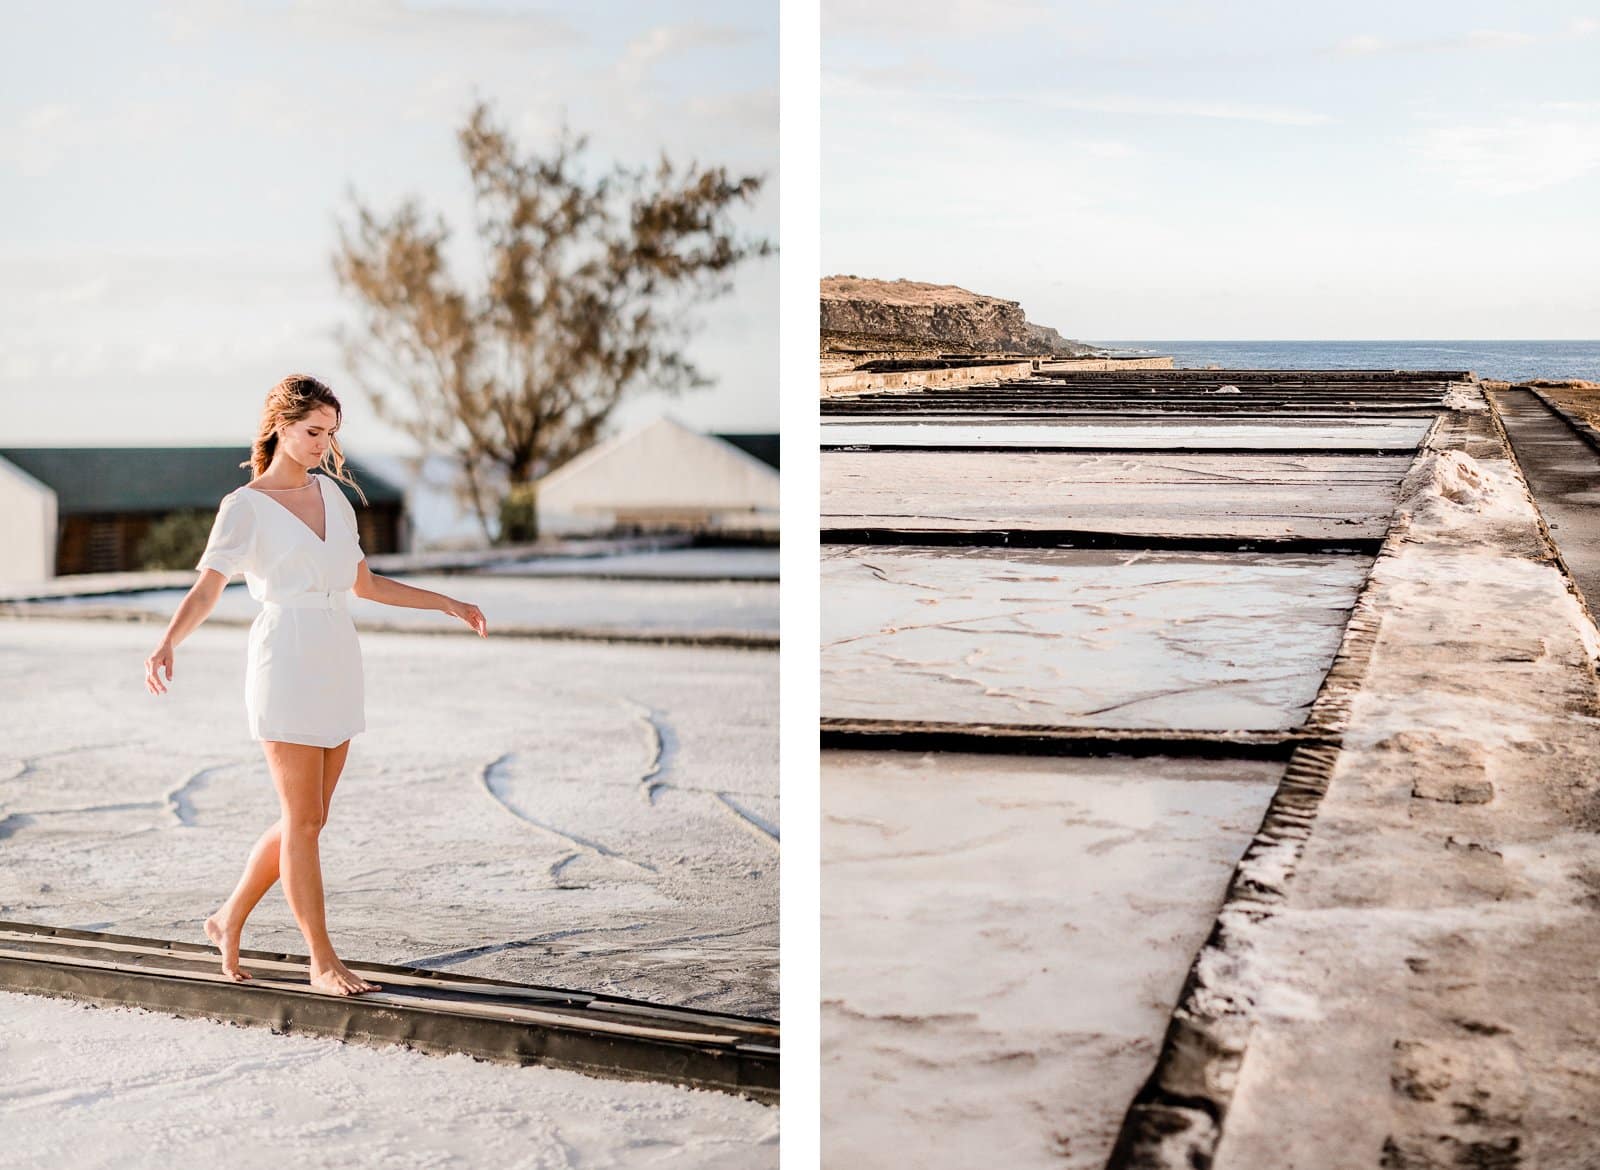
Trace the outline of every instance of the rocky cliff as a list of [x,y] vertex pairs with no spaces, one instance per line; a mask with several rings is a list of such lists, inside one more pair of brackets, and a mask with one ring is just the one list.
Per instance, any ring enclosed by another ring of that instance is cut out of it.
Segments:
[[1028,322],[1019,303],[971,292],[958,287],[903,280],[889,281],[832,275],[821,282],[821,327],[823,352],[862,351],[920,353],[931,352],[1081,356],[1100,352],[1093,347],[1063,338],[1055,329]]

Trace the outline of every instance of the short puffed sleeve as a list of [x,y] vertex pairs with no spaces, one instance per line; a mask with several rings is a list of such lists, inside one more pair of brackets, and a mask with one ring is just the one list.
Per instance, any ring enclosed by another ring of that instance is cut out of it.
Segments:
[[332,485],[337,509],[344,519],[345,524],[359,550],[360,540],[359,525],[356,513],[345,491],[336,483]]
[[214,569],[226,578],[251,568],[255,535],[254,513],[241,492],[234,492],[222,498],[204,553],[195,566],[196,570]]

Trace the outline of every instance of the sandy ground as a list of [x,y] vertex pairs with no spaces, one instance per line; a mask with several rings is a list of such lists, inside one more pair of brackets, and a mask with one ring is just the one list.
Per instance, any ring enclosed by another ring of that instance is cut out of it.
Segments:
[[67,1167],[77,1170],[151,1170],[214,1165],[246,1170],[345,1167],[422,1170],[492,1166],[508,1170],[659,1165],[727,1170],[778,1166],[778,1111],[732,1096],[655,1084],[602,1081],[565,1071],[490,1064],[459,1054],[439,1058],[396,1048],[379,1049],[204,1020],[178,1019],[134,1008],[102,1007],[45,997],[0,993],[0,1115],[4,1124],[0,1168]]
[[825,1166],[1044,1167],[1100,1170],[1129,1100],[1150,1071],[1171,1007],[1217,910],[1233,866],[1260,820],[1283,766],[1273,763],[1163,758],[1049,759],[906,753],[825,752],[823,758],[823,1153]]
[[1431,420],[1423,418],[1360,419],[1283,419],[1241,423],[1235,419],[1195,417],[1178,424],[1164,419],[1119,420],[1113,424],[1078,420],[1040,421],[997,418],[944,417],[911,421],[892,417],[838,416],[823,419],[822,442],[824,447],[852,445],[1018,447],[1185,449],[1208,448],[1247,448],[1260,451],[1325,448],[1391,450],[1414,448],[1421,440]]
[[992,451],[833,451],[824,452],[821,460],[822,528],[870,527],[924,530],[1071,529],[1157,536],[1334,539],[1383,537],[1410,456],[1352,455],[1191,454]]
[[830,717],[1017,723],[1106,728],[1285,729],[1301,723],[1339,644],[1346,620],[1371,559],[1367,556],[1039,549],[1027,550],[835,546],[823,554],[822,715]]
[[[680,582],[614,580],[599,588],[594,580],[512,579],[500,575],[472,574],[415,574],[396,577],[408,584],[472,602],[482,609],[491,631],[498,625],[629,631],[732,631],[772,633],[778,629],[777,583],[745,580]],[[380,623],[387,627],[467,630],[462,623],[437,611],[390,606],[352,597],[349,609],[358,627]],[[42,605],[87,608],[124,607],[170,616],[186,590],[147,590],[137,592],[59,599]],[[219,616],[249,621],[261,607],[246,591],[242,581],[225,589],[215,612]]]

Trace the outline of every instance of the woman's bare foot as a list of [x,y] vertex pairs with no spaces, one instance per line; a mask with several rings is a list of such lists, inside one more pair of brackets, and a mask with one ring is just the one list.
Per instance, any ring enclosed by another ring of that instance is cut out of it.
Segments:
[[332,966],[325,968],[312,965],[310,979],[313,988],[329,994],[342,995],[351,995],[371,991],[380,990],[381,986],[361,978],[347,968],[342,962],[336,960]]
[[254,976],[238,967],[238,953],[243,921],[230,921],[226,916],[224,907],[205,920],[204,929],[208,938],[222,953],[222,972],[237,982],[249,981]]

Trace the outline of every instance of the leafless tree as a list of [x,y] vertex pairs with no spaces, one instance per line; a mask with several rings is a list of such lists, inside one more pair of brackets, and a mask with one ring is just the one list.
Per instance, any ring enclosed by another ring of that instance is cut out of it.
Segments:
[[735,265],[776,250],[769,240],[736,232],[732,212],[759,192],[765,176],[730,176],[724,167],[676,166],[663,153],[654,167],[612,166],[591,177],[583,163],[589,139],[564,126],[547,152],[521,155],[505,130],[494,125],[486,102],[478,101],[457,138],[472,181],[477,232],[484,251],[484,287],[469,292],[450,274],[443,252],[451,231],[437,215],[431,227],[414,196],[385,220],[349,192],[357,213],[353,229],[341,222],[333,264],[338,283],[360,303],[362,328],[339,330],[346,361],[379,416],[417,440],[421,456],[446,452],[461,469],[455,495],[476,512],[487,537],[500,491],[535,480],[593,444],[618,402],[640,389],[676,393],[712,383],[683,353],[698,305],[730,292]]

